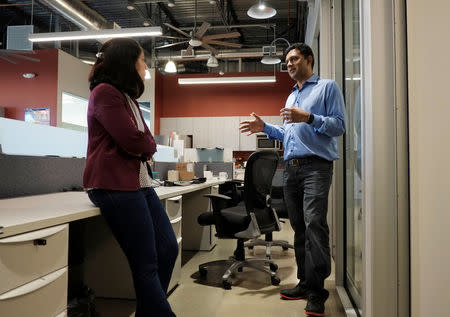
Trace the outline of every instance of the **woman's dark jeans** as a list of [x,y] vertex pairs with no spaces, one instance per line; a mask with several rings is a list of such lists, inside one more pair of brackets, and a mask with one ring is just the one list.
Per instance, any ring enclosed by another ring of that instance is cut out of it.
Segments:
[[99,189],[95,189],[88,191],[89,198],[100,210],[128,260],[132,273],[137,302],[136,317],[175,317],[167,300],[166,294],[175,262],[178,254],[178,244],[169,219],[158,197],[153,188],[143,188],[137,191],[119,191]]

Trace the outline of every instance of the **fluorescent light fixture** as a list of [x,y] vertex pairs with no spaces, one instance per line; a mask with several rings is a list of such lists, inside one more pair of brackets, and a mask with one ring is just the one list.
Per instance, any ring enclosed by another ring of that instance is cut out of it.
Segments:
[[276,82],[275,76],[256,76],[252,77],[221,77],[199,78],[179,78],[177,82],[181,85],[198,84],[224,84],[247,83],[272,83]]
[[209,0],[209,3],[212,4],[216,4],[216,0]]
[[269,6],[267,6],[263,0],[259,0],[257,4],[255,4],[248,9],[247,13],[251,18],[258,19],[267,19],[272,17],[276,15],[277,11],[273,8]]
[[168,6],[170,7],[174,7],[175,5],[175,0],[168,0]]
[[94,30],[82,31],[60,32],[40,33],[33,34],[29,34],[29,40],[32,42],[42,42],[55,41],[74,40],[97,39],[102,39],[124,37],[145,37],[158,36],[162,35],[162,28],[158,26],[159,27],[143,27],[133,28],[111,29]]
[[206,65],[208,66],[206,67],[217,67],[219,66],[217,58],[213,55],[211,55],[208,60]]
[[171,60],[169,60],[166,64],[164,70],[165,72],[170,73],[176,73],[177,71],[177,69],[175,63]]
[[94,65],[96,63],[94,61],[88,60],[81,60],[82,62],[90,65]]

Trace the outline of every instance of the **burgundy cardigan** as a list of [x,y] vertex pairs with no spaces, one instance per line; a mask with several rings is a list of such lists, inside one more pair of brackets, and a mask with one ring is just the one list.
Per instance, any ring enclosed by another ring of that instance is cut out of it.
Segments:
[[[156,151],[156,143],[148,128],[144,123],[145,132],[139,131],[132,111],[124,94],[110,84],[102,83],[93,89],[89,98],[87,119],[88,123],[88,145],[85,169],[83,179],[84,188],[97,188],[128,191],[140,189],[139,176],[140,162],[150,159]],[[143,123],[142,113],[140,113]]]

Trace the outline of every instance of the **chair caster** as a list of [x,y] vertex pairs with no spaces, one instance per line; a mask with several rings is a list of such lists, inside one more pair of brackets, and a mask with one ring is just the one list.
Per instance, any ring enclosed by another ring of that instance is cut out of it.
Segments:
[[271,271],[276,272],[278,269],[278,265],[274,263],[270,263],[269,266],[269,267]]
[[283,246],[282,246],[282,248],[285,252],[286,251],[290,248]]
[[202,277],[205,277],[207,274],[207,269],[205,268],[199,268],[199,272]]
[[230,281],[226,280],[223,280],[222,283],[224,289],[229,290],[231,289],[231,285],[232,285]]
[[275,286],[279,285],[280,283],[280,278],[276,276],[272,276],[271,279],[271,284]]

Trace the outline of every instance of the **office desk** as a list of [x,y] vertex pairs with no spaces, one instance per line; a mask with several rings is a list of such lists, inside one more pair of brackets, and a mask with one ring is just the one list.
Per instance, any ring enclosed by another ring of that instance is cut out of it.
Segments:
[[[98,297],[134,298],[131,276],[126,260],[102,218],[99,209],[93,206],[85,192],[65,192],[0,200],[0,282],[0,312],[6,316],[11,311],[15,312],[10,316],[65,316],[68,279],[68,244],[70,224],[82,224],[83,247],[85,255],[83,264],[79,269],[83,277],[83,281],[92,288]],[[216,192],[219,184],[225,182],[217,180],[189,186],[159,187],[154,189],[166,208],[177,235],[181,251],[181,245],[186,249],[209,250],[215,243],[213,228],[205,229],[196,223],[198,214],[209,209],[209,201],[202,194]],[[174,276],[170,288],[178,283],[179,274],[174,268]],[[178,271],[181,267],[179,256],[177,263]],[[174,208],[182,213],[170,213]]]

